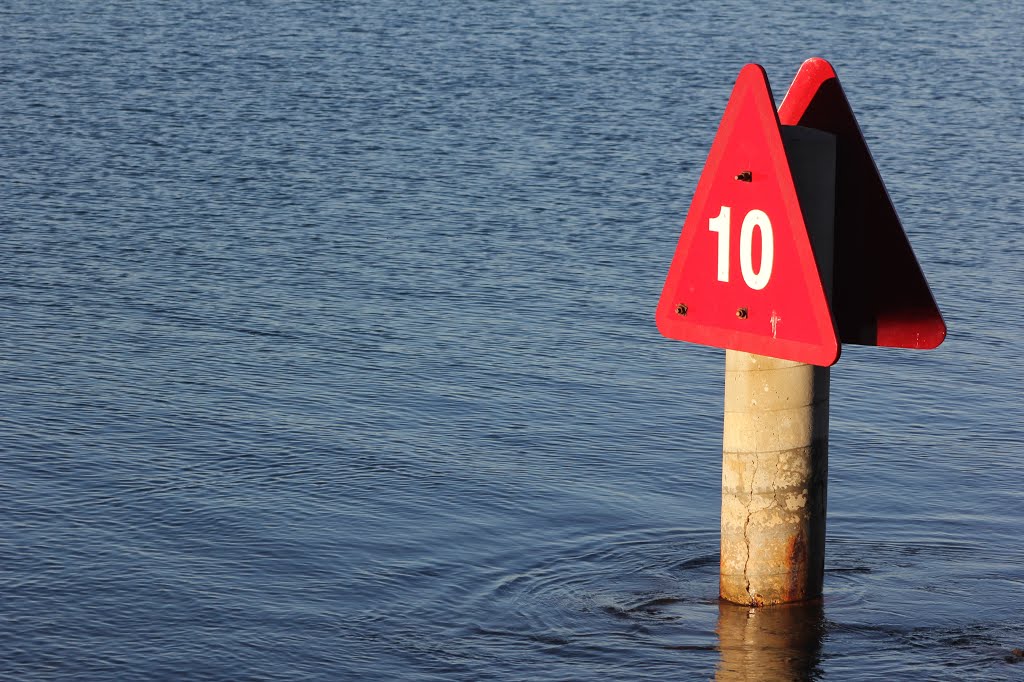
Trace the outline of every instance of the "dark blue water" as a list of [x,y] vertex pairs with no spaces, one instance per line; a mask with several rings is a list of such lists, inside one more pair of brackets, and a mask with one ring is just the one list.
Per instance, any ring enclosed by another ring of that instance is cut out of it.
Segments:
[[[1021,679],[1024,667],[1011,652],[1024,644],[1022,333],[1021,48],[1019,3],[758,4],[458,2],[11,2],[0,7],[0,456],[0,678],[16,680],[316,680]],[[826,596],[823,605],[753,613],[716,602],[723,352],[664,340],[654,328],[653,311],[686,209],[735,75],[748,60],[764,64],[780,98],[801,61],[816,54],[837,68],[951,331],[936,352],[848,348],[833,374]]]

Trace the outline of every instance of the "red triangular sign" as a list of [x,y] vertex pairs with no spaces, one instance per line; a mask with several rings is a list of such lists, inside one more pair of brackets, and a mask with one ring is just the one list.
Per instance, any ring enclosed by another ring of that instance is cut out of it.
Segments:
[[780,123],[815,128],[835,135],[837,146],[833,307],[842,343],[913,348],[935,348],[945,339],[946,326],[907,238],[843,90],[831,65],[823,59],[815,58],[804,61],[779,110]]
[[656,313],[657,327],[670,338],[825,366],[837,361],[840,347],[783,144],[777,113],[764,69],[752,63],[740,71],[688,212]]

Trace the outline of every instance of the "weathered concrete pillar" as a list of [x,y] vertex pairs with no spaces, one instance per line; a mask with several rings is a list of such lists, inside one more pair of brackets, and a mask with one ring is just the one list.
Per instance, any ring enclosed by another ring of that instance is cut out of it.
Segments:
[[[720,596],[731,602],[758,606],[809,600],[822,595],[823,579],[828,446],[830,369],[731,350],[726,351],[721,530]],[[827,133],[800,127],[782,126],[783,139],[824,290],[831,299],[833,272],[835,158],[835,138]]]
[[736,351],[726,351],[721,527],[720,597],[732,602],[759,606],[812,599],[821,595],[823,582],[828,447],[829,369]]

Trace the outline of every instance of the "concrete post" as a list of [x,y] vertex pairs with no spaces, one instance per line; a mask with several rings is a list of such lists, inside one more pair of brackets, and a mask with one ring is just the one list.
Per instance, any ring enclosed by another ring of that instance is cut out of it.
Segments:
[[[823,581],[828,445],[829,368],[728,350],[726,354],[722,490],[720,596],[731,602],[757,606],[808,600],[822,595]],[[781,133],[825,292],[831,299],[834,231],[835,138],[825,132],[784,125]]]
[[720,596],[730,602],[759,606],[812,599],[821,595],[823,583],[828,441],[829,369],[735,351],[726,352],[722,490]]

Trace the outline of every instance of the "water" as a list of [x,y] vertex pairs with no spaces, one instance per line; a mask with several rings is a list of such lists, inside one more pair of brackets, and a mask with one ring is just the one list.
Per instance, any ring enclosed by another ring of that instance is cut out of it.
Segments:
[[[1010,651],[1024,646],[1022,510],[1021,318],[1016,312],[1022,280],[1020,6],[995,3],[726,4],[490,2],[99,3],[10,1],[0,11],[0,191],[4,205],[0,257],[0,462],[0,677],[21,680],[126,680],[1011,679],[1024,676]],[[822,605],[752,613],[716,602],[723,352],[661,339],[652,313],[684,214],[735,75],[748,60],[764,64],[779,98],[802,59],[824,55],[835,64],[949,326],[949,339],[933,353],[848,347],[833,375],[826,597]]]

